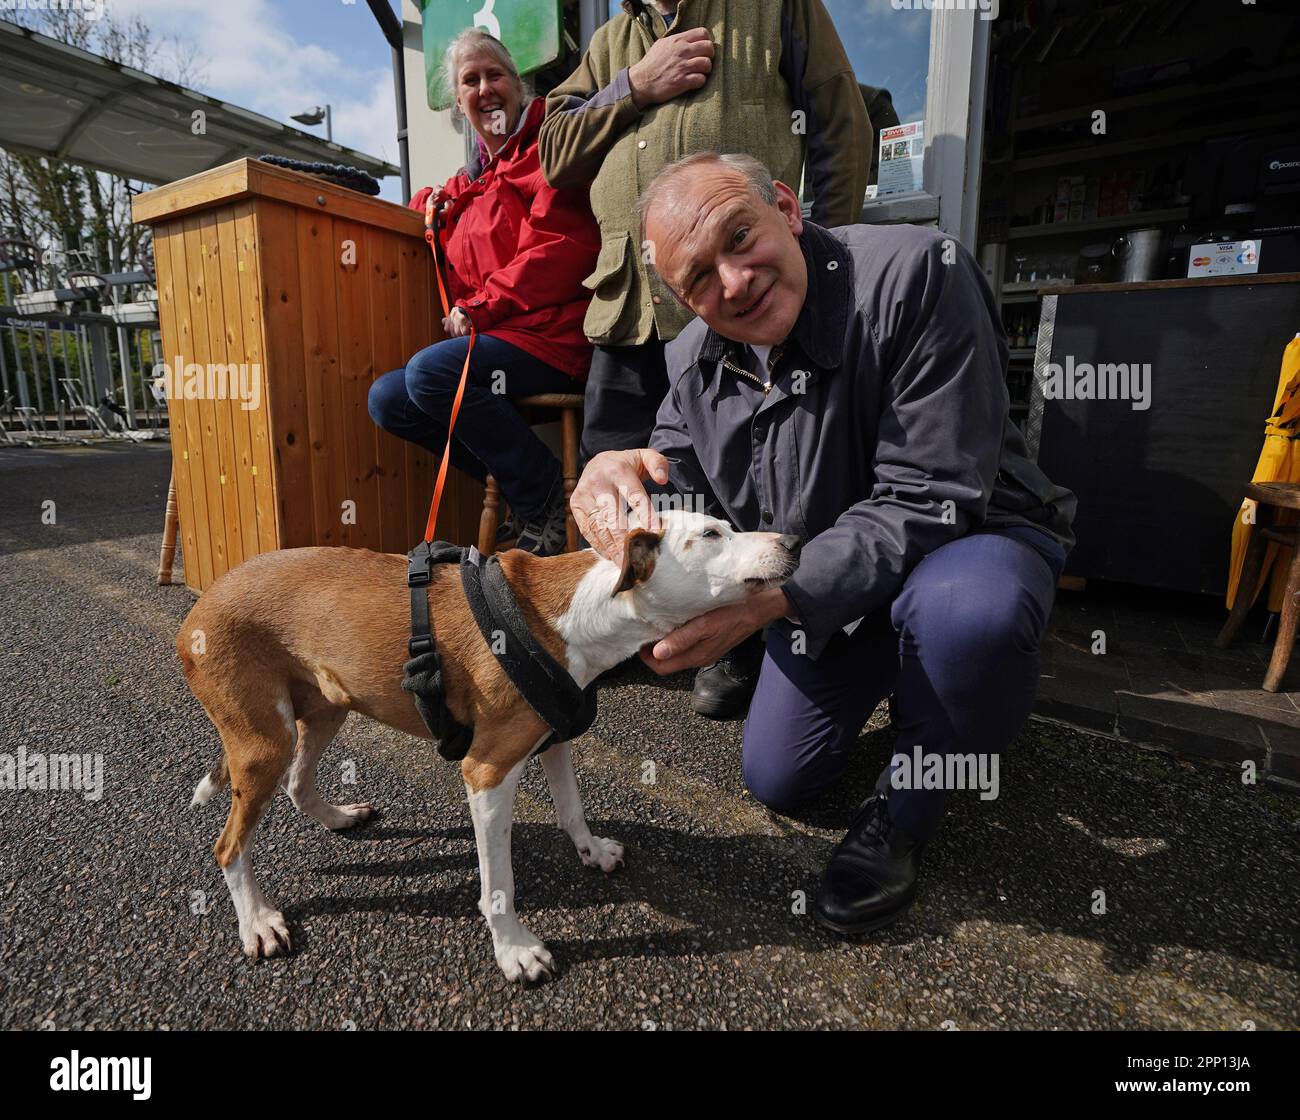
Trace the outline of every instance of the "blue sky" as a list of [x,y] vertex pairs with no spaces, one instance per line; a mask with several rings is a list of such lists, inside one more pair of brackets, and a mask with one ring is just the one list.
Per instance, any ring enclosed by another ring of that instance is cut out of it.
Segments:
[[931,14],[926,10],[895,9],[889,0],[825,0],[859,81],[872,86],[889,89],[901,122],[920,120],[924,114]]
[[[320,104],[331,104],[335,141],[397,164],[398,160],[391,53],[365,0],[155,0],[112,0],[111,12],[117,17],[138,14],[158,36],[176,35],[193,45],[206,73],[188,83],[203,92],[290,124],[292,115]],[[396,176],[383,180],[383,197],[396,201],[400,190]],[[324,136],[324,126],[295,126]]]

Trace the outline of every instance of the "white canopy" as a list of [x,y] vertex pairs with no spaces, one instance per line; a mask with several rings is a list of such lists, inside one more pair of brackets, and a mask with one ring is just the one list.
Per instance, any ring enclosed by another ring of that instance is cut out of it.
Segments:
[[[230,104],[57,41],[6,21],[0,21],[0,146],[12,151],[62,159],[151,184],[167,183],[245,156],[255,157],[268,153],[306,161],[348,164],[379,178],[399,173],[397,166]],[[203,131],[196,135],[193,115],[196,109],[204,112]]]

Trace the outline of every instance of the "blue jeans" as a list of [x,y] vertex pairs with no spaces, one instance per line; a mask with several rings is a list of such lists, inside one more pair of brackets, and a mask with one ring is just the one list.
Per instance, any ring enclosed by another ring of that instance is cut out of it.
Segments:
[[[1039,649],[1065,557],[1059,544],[1029,526],[970,534],[933,551],[914,568],[890,607],[864,619],[851,636],[837,635],[816,661],[793,649],[788,637],[770,629],[759,679],[743,732],[743,768],[746,785],[758,800],[783,811],[798,808],[827,791],[842,776],[863,726],[883,697],[896,694],[897,749],[909,755],[917,744],[928,754],[1001,754],[1030,713],[1039,675]],[[927,839],[937,830],[944,808],[944,789],[890,788],[888,766],[876,787],[888,791],[890,817],[917,839]]]
[[[478,337],[452,444],[451,465],[482,482],[490,472],[515,515],[527,520],[540,516],[561,469],[559,461],[528,425],[509,398],[546,393],[573,393],[582,391],[575,379],[509,343],[486,334]],[[368,410],[375,423],[393,435],[416,443],[440,458],[446,446],[448,420],[469,342],[467,337],[442,340],[420,351],[402,368],[376,378],[369,391]]]

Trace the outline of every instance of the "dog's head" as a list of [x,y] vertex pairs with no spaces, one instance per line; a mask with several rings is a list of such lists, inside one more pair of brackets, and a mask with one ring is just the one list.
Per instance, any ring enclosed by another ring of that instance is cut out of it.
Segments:
[[786,534],[735,531],[726,522],[704,514],[674,510],[661,513],[662,534],[634,527],[626,537],[620,577],[613,594],[632,593],[652,612],[670,617],[689,618],[715,608],[735,603],[762,589],[783,583],[797,568],[802,539]]

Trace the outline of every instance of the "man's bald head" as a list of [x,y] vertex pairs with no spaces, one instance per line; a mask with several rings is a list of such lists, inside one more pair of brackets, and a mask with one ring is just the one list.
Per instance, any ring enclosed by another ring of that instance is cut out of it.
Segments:
[[699,168],[706,166],[719,169],[728,168],[744,178],[750,190],[758,200],[770,206],[776,206],[778,196],[773,178],[767,168],[758,160],[746,154],[720,154],[712,151],[696,153],[682,158],[664,167],[643,192],[637,203],[643,238],[648,213],[653,206],[662,205],[671,208],[681,207],[688,196],[692,177]]
[[798,198],[788,186],[774,180],[763,165],[748,155],[721,155],[712,152],[694,154],[665,167],[645,191],[637,206],[641,216],[643,245],[649,247],[651,264],[677,297],[722,336],[757,345],[770,345],[785,339],[801,309],[807,289],[806,265],[797,239],[803,228]]

